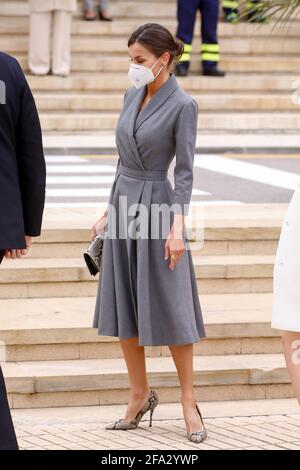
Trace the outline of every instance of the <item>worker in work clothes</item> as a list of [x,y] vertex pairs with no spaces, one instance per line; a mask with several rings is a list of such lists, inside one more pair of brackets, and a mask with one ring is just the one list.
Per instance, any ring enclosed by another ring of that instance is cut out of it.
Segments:
[[219,0],[177,0],[177,14],[178,24],[176,36],[184,43],[184,52],[182,56],[177,62],[175,70],[175,75],[183,76],[187,76],[190,63],[190,57],[194,32],[194,27],[198,8],[201,13],[201,30],[202,42],[200,51],[199,51],[202,64],[203,75],[214,76],[224,76],[226,73],[218,69],[219,55],[219,46],[217,36],[217,30],[219,10]]

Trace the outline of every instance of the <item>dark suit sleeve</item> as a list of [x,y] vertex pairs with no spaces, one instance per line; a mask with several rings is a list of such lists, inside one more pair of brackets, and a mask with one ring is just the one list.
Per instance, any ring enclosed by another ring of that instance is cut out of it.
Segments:
[[16,130],[17,152],[18,168],[24,220],[25,235],[36,237],[40,235],[45,201],[46,181],[46,166],[43,148],[41,126],[34,98],[23,72],[18,62],[16,60],[17,74],[19,79],[20,89],[19,117]]

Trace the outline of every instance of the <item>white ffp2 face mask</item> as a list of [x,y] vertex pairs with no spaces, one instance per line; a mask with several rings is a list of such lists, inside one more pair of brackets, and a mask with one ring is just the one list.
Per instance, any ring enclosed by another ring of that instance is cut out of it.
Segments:
[[160,73],[164,66],[161,67],[158,73],[154,76],[152,69],[156,64],[158,61],[160,57],[157,60],[150,69],[147,67],[143,65],[139,64],[130,64],[128,75],[130,79],[136,88],[140,88],[154,81]]

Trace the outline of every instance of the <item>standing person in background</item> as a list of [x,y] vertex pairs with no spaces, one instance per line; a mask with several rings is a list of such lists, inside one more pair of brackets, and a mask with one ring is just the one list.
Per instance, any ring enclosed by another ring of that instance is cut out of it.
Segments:
[[112,21],[113,18],[108,14],[109,6],[109,0],[84,0],[83,5],[84,12],[84,16],[85,20],[90,21],[92,21],[96,19],[97,15],[96,11],[95,2],[99,3],[98,4],[98,11],[99,19],[102,21]]
[[71,35],[72,13],[77,10],[77,0],[29,0],[30,18],[29,60],[29,67],[32,74],[39,75],[47,75],[51,70],[54,75],[66,76],[70,73],[71,51]]
[[219,11],[219,0],[177,0],[177,14],[178,24],[176,36],[184,43],[184,53],[176,65],[175,73],[179,76],[187,76],[190,64],[190,55],[192,48],[192,44],[194,33],[194,27],[196,18],[197,10],[200,9],[201,15],[201,30],[202,42],[200,51],[203,71],[203,75],[214,76],[224,76],[226,73],[218,69],[219,55],[219,47],[217,35],[217,30]]
[[[31,237],[40,236],[45,197],[46,168],[43,150],[41,127],[34,99],[28,84],[20,66],[16,59],[6,54],[0,52],[0,82],[5,91],[0,101],[0,154],[1,158],[0,171],[0,264],[4,257],[13,259],[21,257],[26,254],[31,242]],[[0,450],[19,450],[10,413],[2,371],[0,366]]]

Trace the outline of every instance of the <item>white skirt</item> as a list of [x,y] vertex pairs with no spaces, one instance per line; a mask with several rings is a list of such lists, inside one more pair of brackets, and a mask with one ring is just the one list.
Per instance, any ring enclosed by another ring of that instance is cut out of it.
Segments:
[[300,332],[300,184],[298,184],[290,202],[282,226],[275,260],[273,282],[272,324],[273,328],[287,331]]

